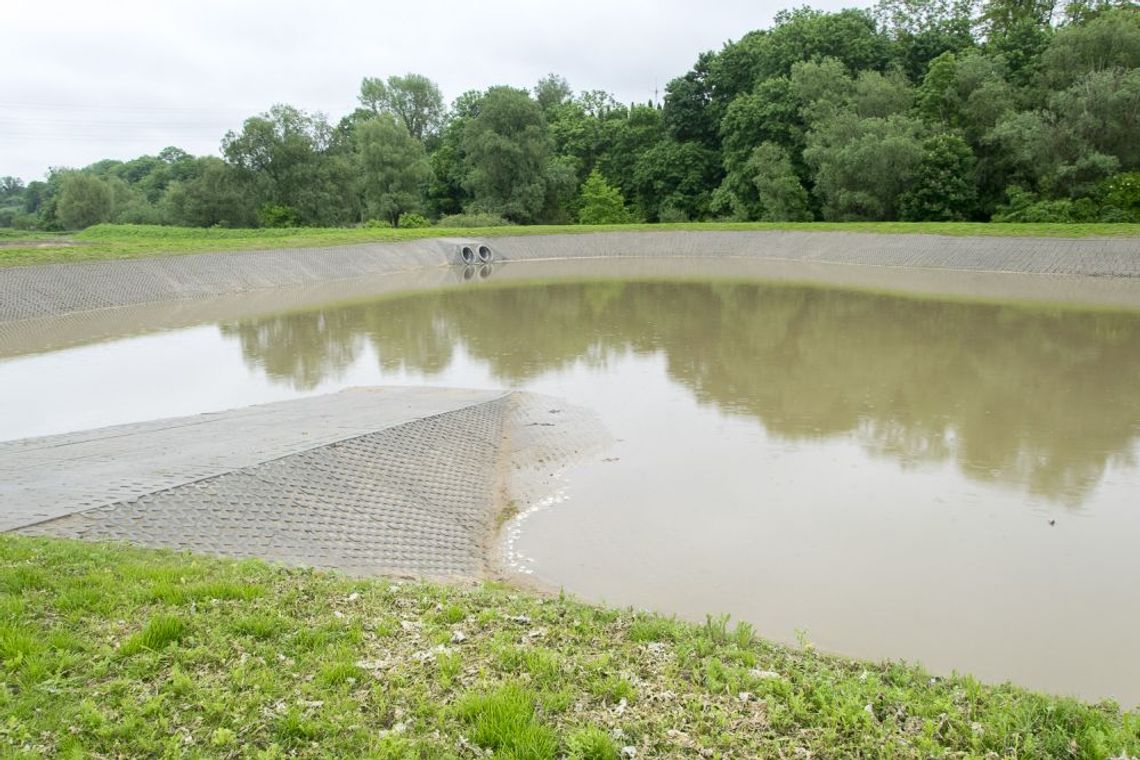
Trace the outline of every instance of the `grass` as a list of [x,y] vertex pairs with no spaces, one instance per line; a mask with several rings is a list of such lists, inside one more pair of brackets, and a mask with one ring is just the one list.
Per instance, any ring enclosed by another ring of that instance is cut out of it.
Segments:
[[460,758],[612,759],[633,748],[637,757],[1099,758],[1140,756],[1140,717],[1109,704],[1089,705],[1003,686],[985,686],[966,676],[936,678],[908,664],[857,662],[764,642],[751,629],[714,616],[702,624],[538,596],[494,585],[452,586],[346,578],[333,574],[106,545],[0,536],[0,757],[293,757]]
[[437,228],[398,229],[370,228],[223,229],[125,225],[99,225],[72,235],[4,231],[0,236],[0,267],[69,261],[133,258],[155,255],[310,246],[328,246],[381,241],[399,241],[437,237],[489,238],[499,236],[566,234],[623,231],[745,231],[749,230],[851,232],[889,234],[929,234],[959,236],[1114,237],[1140,237],[1140,224],[1033,224],[977,223],[722,223],[642,224],[614,226],[519,226],[451,229]]

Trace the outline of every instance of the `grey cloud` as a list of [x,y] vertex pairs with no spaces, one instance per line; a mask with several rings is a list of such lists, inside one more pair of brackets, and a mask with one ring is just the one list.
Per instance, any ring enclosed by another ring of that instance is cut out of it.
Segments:
[[[698,54],[767,24],[786,2],[729,0],[699,4],[677,0],[581,0],[554,4],[508,0],[457,3],[438,0],[368,3],[333,0],[319,4],[294,0],[230,2],[222,0],[120,0],[113,4],[69,0],[20,4],[5,18],[8,60],[21,61],[20,74],[0,81],[0,173],[39,179],[50,166],[82,166],[103,158],[129,158],[173,144],[197,154],[216,154],[223,134],[278,101],[337,117],[353,109],[360,78],[416,71],[437,80],[449,100],[465,91],[501,83],[529,87],[549,71],[564,75],[575,89],[604,89],[623,102],[643,101],[692,64]],[[823,1],[816,6],[835,10],[843,3]]]

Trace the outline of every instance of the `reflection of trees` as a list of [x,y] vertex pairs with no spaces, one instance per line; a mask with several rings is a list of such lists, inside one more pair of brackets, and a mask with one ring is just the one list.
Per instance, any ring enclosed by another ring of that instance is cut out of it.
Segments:
[[495,376],[514,384],[580,360],[600,364],[618,352],[664,353],[670,376],[691,389],[700,401],[759,418],[770,432],[790,439],[854,433],[874,451],[907,462],[955,459],[970,477],[1016,483],[1035,493],[1075,503],[1096,484],[1112,458],[1128,458],[1140,421],[1140,317],[916,300],[829,290],[736,283],[599,283],[439,292],[364,305],[248,322],[225,329],[240,340],[245,356],[275,377],[308,387],[352,362],[364,340],[373,345],[385,370],[404,368],[431,374],[447,368],[455,343],[489,364]]
[[404,369],[437,374],[451,363],[453,338],[449,322],[436,304],[437,295],[429,295],[372,304],[319,310],[221,325],[222,335],[239,339],[246,362],[263,369],[269,377],[305,390],[314,388],[327,378],[339,374],[355,361],[364,345],[370,344],[378,355],[380,368],[388,373]]

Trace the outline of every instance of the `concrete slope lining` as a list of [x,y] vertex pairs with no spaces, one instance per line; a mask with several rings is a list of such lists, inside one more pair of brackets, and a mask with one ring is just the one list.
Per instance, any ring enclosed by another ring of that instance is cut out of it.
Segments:
[[117,503],[354,437],[502,398],[505,392],[411,387],[349,389],[338,393],[267,404],[227,411],[0,443],[0,530],[8,530],[86,509]]
[[[163,488],[153,479],[145,483],[145,493],[89,509],[72,502],[70,512],[14,530],[21,534],[93,540],[123,540],[146,546],[182,549],[234,557],[258,557],[283,563],[335,569],[357,575],[395,575],[440,578],[478,577],[498,573],[493,541],[504,505],[539,500],[542,490],[556,486],[549,480],[576,456],[595,450],[606,434],[595,414],[538,395],[515,393],[493,395],[434,414],[397,422],[382,429],[297,451],[271,460]],[[321,401],[357,405],[371,400],[357,391],[308,400],[307,406],[288,401],[256,408],[256,414],[277,425],[319,409]],[[84,478],[97,484],[103,471],[121,474],[134,467],[145,471],[123,449],[113,449],[85,464]],[[149,431],[121,431],[113,434],[101,431],[74,436],[83,440],[33,448],[48,453],[76,446],[88,448],[124,439],[145,443]],[[161,430],[173,446],[183,437],[198,437],[195,424],[168,425]],[[241,422],[245,409],[223,414]],[[285,414],[271,416],[274,407],[287,407]]]
[[488,533],[497,481],[496,467],[507,397],[334,443],[136,498],[20,529],[18,533],[100,541],[123,540],[145,546],[181,549],[233,557],[257,557],[289,564],[336,569],[359,575],[388,574],[434,577],[476,577],[482,573],[484,536]]
[[[953,237],[929,235],[776,231],[654,231],[512,236],[486,239],[498,262],[576,258],[731,257],[882,266],[1125,278],[1140,278],[1140,238],[1059,238]],[[211,297],[256,290],[343,280],[455,264],[463,239],[440,238],[394,243],[376,243],[337,247],[210,253],[0,269],[0,322],[12,321],[178,299]]]

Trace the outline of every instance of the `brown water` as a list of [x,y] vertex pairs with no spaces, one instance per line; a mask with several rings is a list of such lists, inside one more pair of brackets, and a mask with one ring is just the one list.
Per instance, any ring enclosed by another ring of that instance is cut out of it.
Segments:
[[767,637],[792,642],[800,630],[821,649],[862,657],[918,660],[936,672],[963,671],[1056,692],[1140,704],[1140,467],[1140,315],[959,303],[760,283],[616,281],[497,287],[481,286],[176,330],[0,361],[0,440],[239,406],[375,383],[527,388],[597,409],[617,440],[610,450],[565,474],[560,502],[525,516],[506,550],[519,570],[592,599],[655,609],[697,619],[721,611],[752,622]]

